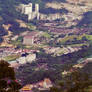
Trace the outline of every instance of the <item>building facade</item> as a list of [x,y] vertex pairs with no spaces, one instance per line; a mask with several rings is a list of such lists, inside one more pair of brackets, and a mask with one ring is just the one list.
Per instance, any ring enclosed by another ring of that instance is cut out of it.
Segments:
[[39,37],[38,37],[40,33],[38,32],[33,32],[35,31],[31,32],[24,36],[23,40],[23,44],[26,45],[30,45],[30,46],[37,42],[37,41]]
[[38,15],[40,15],[39,10],[39,4],[35,4],[35,11],[33,11],[33,5],[34,4],[30,3],[26,5],[22,4],[20,5],[21,7],[21,11],[22,13],[27,15],[28,16],[28,20],[33,20],[35,17],[38,21],[40,16]]

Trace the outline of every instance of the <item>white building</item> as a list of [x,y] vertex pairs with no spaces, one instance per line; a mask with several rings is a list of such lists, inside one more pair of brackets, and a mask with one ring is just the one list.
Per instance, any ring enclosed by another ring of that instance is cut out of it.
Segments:
[[20,64],[32,63],[36,58],[36,54],[29,54],[29,55],[21,57],[18,59],[17,60],[19,63]]
[[32,3],[30,3],[26,5],[22,4],[21,5],[20,4],[22,13],[28,15],[28,20],[33,20],[31,19],[37,18],[38,21],[40,16],[38,15],[40,15],[39,10],[39,4],[35,4],[35,11],[33,11],[33,7]]
[[31,62],[34,61],[36,58],[36,54],[30,54],[26,57],[26,61],[29,63],[33,63]]

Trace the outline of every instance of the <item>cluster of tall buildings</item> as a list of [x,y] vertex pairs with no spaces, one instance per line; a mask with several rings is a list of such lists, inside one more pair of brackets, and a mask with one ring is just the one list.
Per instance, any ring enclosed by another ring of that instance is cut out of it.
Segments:
[[21,7],[22,13],[28,15],[28,20],[33,20],[35,17],[38,21],[39,19],[39,4],[35,4],[34,12],[33,9],[33,4],[31,3],[27,4],[28,5],[21,4]]
[[52,14],[43,14],[39,12],[40,8],[39,10],[39,4],[32,5],[34,4],[30,3],[28,4],[24,5],[26,4],[22,4],[20,5],[21,7],[21,12],[24,14],[28,16],[28,20],[34,20],[32,19],[43,20],[54,20],[62,18],[61,14],[60,13]]

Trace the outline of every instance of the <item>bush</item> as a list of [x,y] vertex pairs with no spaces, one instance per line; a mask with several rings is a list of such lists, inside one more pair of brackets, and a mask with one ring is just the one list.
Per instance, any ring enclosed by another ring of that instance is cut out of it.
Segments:
[[[10,64],[7,62],[2,60],[0,62],[0,92],[17,92],[21,87],[21,85],[17,82],[16,81],[14,69],[11,67],[10,68]],[[7,89],[8,89],[8,90],[7,91]],[[12,91],[9,91],[10,90]]]

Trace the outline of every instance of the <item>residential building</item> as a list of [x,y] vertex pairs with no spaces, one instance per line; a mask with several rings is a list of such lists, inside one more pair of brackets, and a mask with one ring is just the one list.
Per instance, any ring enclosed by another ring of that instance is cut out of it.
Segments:
[[24,36],[23,40],[23,44],[26,45],[33,45],[37,39],[37,37],[39,34],[39,32],[33,32],[35,31],[31,32]]
[[21,4],[20,7],[21,7],[21,11],[22,13],[27,15],[28,16],[28,20],[34,20],[32,19],[37,18],[38,21],[40,16],[38,15],[40,15],[39,10],[39,4],[35,4],[35,11],[33,11],[33,5],[34,4],[30,3],[28,4],[24,5],[26,4]]

